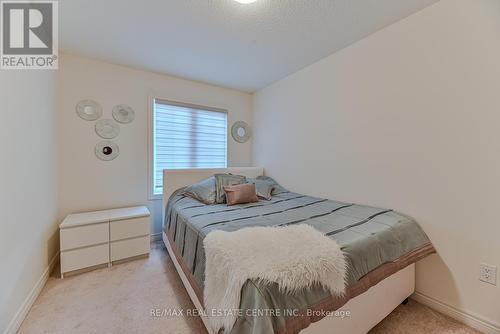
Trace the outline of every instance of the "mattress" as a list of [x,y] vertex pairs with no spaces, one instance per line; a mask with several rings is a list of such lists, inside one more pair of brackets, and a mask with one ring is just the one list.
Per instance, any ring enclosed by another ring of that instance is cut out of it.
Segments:
[[341,202],[308,196],[292,192],[277,186],[277,190],[273,194],[272,200],[233,206],[223,204],[213,205],[206,205],[182,194],[182,188],[173,193],[167,204],[165,212],[164,231],[182,268],[200,301],[203,305],[203,286],[205,270],[205,255],[203,247],[203,240],[207,234],[215,230],[232,231],[251,226],[284,226],[296,224],[307,224],[315,228],[337,242],[345,253],[348,264],[348,288],[345,296],[332,296],[321,286],[316,286],[288,295],[281,293],[276,285],[253,280],[247,281],[242,289],[240,309],[241,315],[230,332],[235,334],[258,333],[297,333],[311,323],[321,319],[324,312],[338,309],[350,299],[362,293],[388,276],[410,264],[434,252],[432,245],[424,232],[414,220],[404,215],[391,210]]

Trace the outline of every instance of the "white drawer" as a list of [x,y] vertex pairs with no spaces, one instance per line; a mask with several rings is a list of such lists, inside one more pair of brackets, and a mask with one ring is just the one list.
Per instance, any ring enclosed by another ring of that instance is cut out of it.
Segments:
[[62,251],[81,247],[90,246],[103,243],[107,243],[109,239],[109,224],[107,221],[106,223],[102,223],[63,229],[60,230],[60,237],[61,249]]
[[113,241],[136,237],[149,235],[150,231],[150,221],[149,217],[143,217],[139,218],[129,219],[124,220],[110,221],[110,240]]
[[115,261],[123,259],[140,255],[147,254],[150,252],[150,239],[149,234],[148,236],[131,239],[112,242],[110,248],[111,261]]
[[94,246],[75,250],[61,251],[61,272],[64,273],[84,268],[102,264],[109,262],[109,247],[107,243],[102,245]]

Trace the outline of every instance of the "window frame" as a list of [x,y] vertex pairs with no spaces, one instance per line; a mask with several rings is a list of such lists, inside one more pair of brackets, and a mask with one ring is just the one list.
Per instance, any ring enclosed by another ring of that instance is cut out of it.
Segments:
[[[227,109],[212,107],[201,104],[182,102],[165,98],[161,98],[156,96],[149,96],[149,110],[148,114],[149,118],[148,123],[148,194],[149,200],[163,200],[163,193],[159,194],[155,193],[154,177],[155,175],[155,139],[155,104],[158,102],[164,103],[168,105],[172,105],[203,110],[217,112],[221,112],[226,114],[226,166],[223,168],[227,168],[229,157],[229,113]],[[192,167],[187,169],[193,169]]]

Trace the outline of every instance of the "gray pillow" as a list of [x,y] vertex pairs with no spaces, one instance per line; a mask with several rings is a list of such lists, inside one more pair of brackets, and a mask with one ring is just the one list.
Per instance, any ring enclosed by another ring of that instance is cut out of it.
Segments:
[[185,188],[182,194],[193,198],[205,204],[216,204],[216,185],[215,178],[216,177],[212,176],[199,182],[189,186]]
[[226,203],[226,195],[224,189],[225,186],[230,186],[242,184],[246,183],[246,176],[227,174],[215,174],[216,196],[215,203],[220,204]]
[[272,178],[268,176],[258,176],[257,179],[258,180],[266,181],[271,183],[274,187],[274,189],[272,192],[272,194],[277,194],[285,192],[288,192],[288,190],[283,187],[277,182]]
[[275,183],[269,180],[264,180],[260,179],[256,178],[258,179],[247,179],[248,183],[251,183],[255,185],[256,193],[258,197],[267,200],[271,200],[272,198],[272,193],[275,187]]

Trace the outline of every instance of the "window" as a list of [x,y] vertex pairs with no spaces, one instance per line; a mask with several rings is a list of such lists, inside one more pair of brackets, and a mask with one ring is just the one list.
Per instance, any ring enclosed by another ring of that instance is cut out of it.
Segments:
[[163,194],[163,169],[210,168],[227,168],[227,112],[223,110],[155,99],[153,113],[153,195]]

